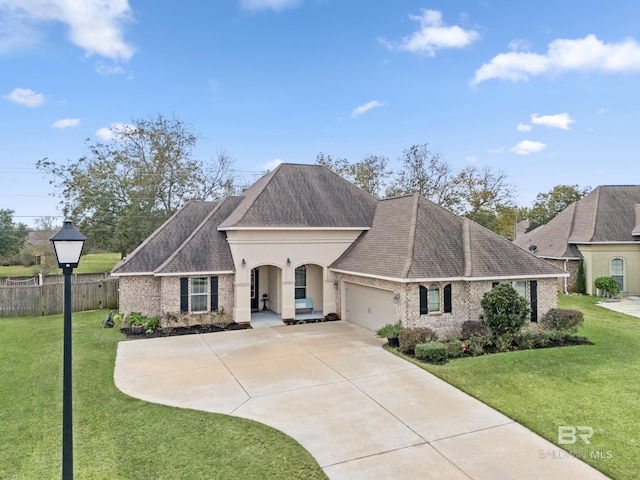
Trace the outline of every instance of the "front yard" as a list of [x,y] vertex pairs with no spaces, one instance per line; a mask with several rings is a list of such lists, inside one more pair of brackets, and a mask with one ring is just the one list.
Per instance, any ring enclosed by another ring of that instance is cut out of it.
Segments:
[[[565,450],[589,463],[610,477],[617,479],[637,478],[640,467],[640,335],[640,319],[613,312],[596,305],[597,299],[592,297],[560,295],[559,308],[582,310],[586,321],[577,334],[586,336],[595,345],[587,345],[520,351],[453,360],[444,365],[419,364],[425,369],[500,411],[557,445],[559,438],[559,427],[563,428],[563,442],[574,442],[561,445]],[[594,430],[588,445],[577,434],[588,436],[589,429],[579,427],[589,427]],[[564,454],[557,450],[539,454],[560,457]]]
[[[73,314],[74,397],[74,468],[77,479],[186,479],[209,478],[232,479],[318,479],[327,478],[312,456],[293,439],[269,427],[246,419],[147,403],[124,395],[113,384],[113,374],[117,343],[124,338],[118,329],[102,329],[101,322],[107,312],[79,312]],[[0,479],[34,479],[59,478],[61,473],[62,415],[62,315],[45,317],[0,320]]]

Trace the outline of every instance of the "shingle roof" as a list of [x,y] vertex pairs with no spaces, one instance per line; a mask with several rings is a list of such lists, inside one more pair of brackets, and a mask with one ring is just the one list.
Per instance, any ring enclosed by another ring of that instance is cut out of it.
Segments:
[[371,225],[377,200],[373,197],[325,167],[317,165],[281,164],[277,168],[260,179],[244,192],[242,201],[238,207],[219,227],[222,230],[248,228],[347,228],[364,229]]
[[212,211],[217,206],[217,202],[190,201],[142,243],[124,260],[114,267],[112,274],[116,275],[123,274],[151,274],[174,253]]
[[453,279],[563,276],[564,272],[515,246],[504,238],[467,219],[461,218],[419,195],[414,195],[379,201],[372,228],[362,234],[342,256],[331,265],[331,269],[375,276],[400,279]]
[[546,224],[535,229],[514,241],[514,243],[524,249],[533,244],[537,246],[536,255],[551,258],[580,258],[576,244],[606,242],[610,243],[638,241],[633,234],[638,228],[638,216],[635,205],[640,204],[640,186],[599,186],[580,200],[572,204]]

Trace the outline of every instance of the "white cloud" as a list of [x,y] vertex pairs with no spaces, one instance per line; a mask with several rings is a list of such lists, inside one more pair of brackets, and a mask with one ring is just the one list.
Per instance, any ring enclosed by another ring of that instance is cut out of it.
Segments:
[[44,95],[41,93],[37,93],[30,89],[15,88],[12,92],[4,96],[5,99],[12,102],[30,107],[34,107],[39,106],[43,104],[45,99]]
[[269,10],[269,9],[274,11],[279,12],[283,10],[296,7],[302,3],[302,0],[240,0],[241,5],[244,9],[252,11]]
[[405,37],[401,42],[396,44],[384,39],[379,39],[381,43],[385,44],[388,48],[424,54],[428,56],[434,56],[437,49],[452,48],[461,48],[469,45],[480,37],[477,31],[471,30],[466,30],[459,26],[446,26],[442,20],[442,12],[435,10],[421,9],[420,15],[409,15],[409,18],[420,23],[420,28],[409,36]]
[[280,159],[274,159],[262,165],[261,170],[271,171],[278,167],[278,166],[284,162]]
[[95,54],[116,60],[128,60],[134,55],[134,48],[124,40],[123,25],[131,20],[131,9],[127,0],[84,0],[80,1],[66,0],[0,0],[0,18],[2,18],[2,26],[10,25],[12,30],[4,32],[1,44],[17,45],[34,43],[33,39],[43,36],[37,29],[37,23],[58,22],[66,25],[69,31],[68,35],[71,42],[84,50],[88,56]]
[[465,157],[465,161],[466,161],[470,163],[475,163],[478,159],[478,157],[474,155],[469,156]]
[[558,128],[564,130],[570,130],[570,124],[576,122],[566,113],[562,113],[562,114],[537,116],[537,114],[531,114],[531,123],[538,125],[543,125],[552,128]]
[[102,62],[97,62],[95,70],[99,74],[103,76],[118,75],[125,74],[125,70],[121,66],[115,65],[108,65]]
[[509,150],[519,155],[526,155],[538,152],[547,147],[543,142],[535,141],[523,140]]
[[359,106],[355,108],[352,112],[351,117],[354,118],[374,108],[380,107],[384,106],[384,104],[376,100],[367,103]]
[[517,130],[523,132],[527,132],[532,130],[532,126],[527,124],[518,124],[517,126]]
[[76,118],[75,119],[65,118],[67,119],[62,119],[58,120],[51,125],[51,127],[61,129],[76,126],[80,124],[80,120]]
[[488,153],[493,154],[500,154],[504,152],[504,147],[499,147],[497,148],[488,150]]
[[601,107],[603,108],[600,108],[597,112],[598,115],[605,114],[603,113],[608,113],[609,110],[607,108]]
[[96,135],[103,141],[118,141],[122,138],[121,133],[134,132],[136,129],[135,125],[118,123],[114,123],[109,127],[103,127],[96,131]]
[[546,54],[540,54],[528,52],[511,52],[499,54],[476,70],[472,84],[477,84],[483,81],[495,78],[513,81],[527,81],[531,75],[537,75],[545,73],[562,73],[572,71],[593,71],[609,73],[640,71],[640,46],[633,38],[628,38],[618,43],[605,43],[592,34],[582,39],[556,39],[549,44]]

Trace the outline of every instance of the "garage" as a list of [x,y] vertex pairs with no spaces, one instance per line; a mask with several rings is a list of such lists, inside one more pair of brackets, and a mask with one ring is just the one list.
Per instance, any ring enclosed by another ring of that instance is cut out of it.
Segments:
[[344,282],[345,290],[344,294],[345,312],[344,319],[368,329],[375,331],[387,323],[394,323],[393,292],[391,291],[353,283],[349,282]]

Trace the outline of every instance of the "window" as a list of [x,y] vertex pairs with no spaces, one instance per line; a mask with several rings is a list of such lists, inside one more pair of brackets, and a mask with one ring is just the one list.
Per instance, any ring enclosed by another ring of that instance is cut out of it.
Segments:
[[621,292],[624,291],[624,260],[620,258],[615,258],[611,260],[610,265],[611,276],[616,282]]
[[180,311],[184,312],[199,313],[209,311],[218,311],[218,276],[211,277],[195,277],[191,278],[185,277],[180,278]]
[[440,312],[441,308],[440,307],[440,288],[436,285],[431,285],[428,290],[428,310],[433,313],[434,312]]
[[295,299],[299,299],[306,298],[306,266],[302,265],[295,269]]
[[522,296],[526,298],[526,290],[527,282],[525,281],[512,281],[512,286],[517,293]]
[[208,308],[208,279],[205,277],[190,278],[190,307],[191,312],[206,312]]

